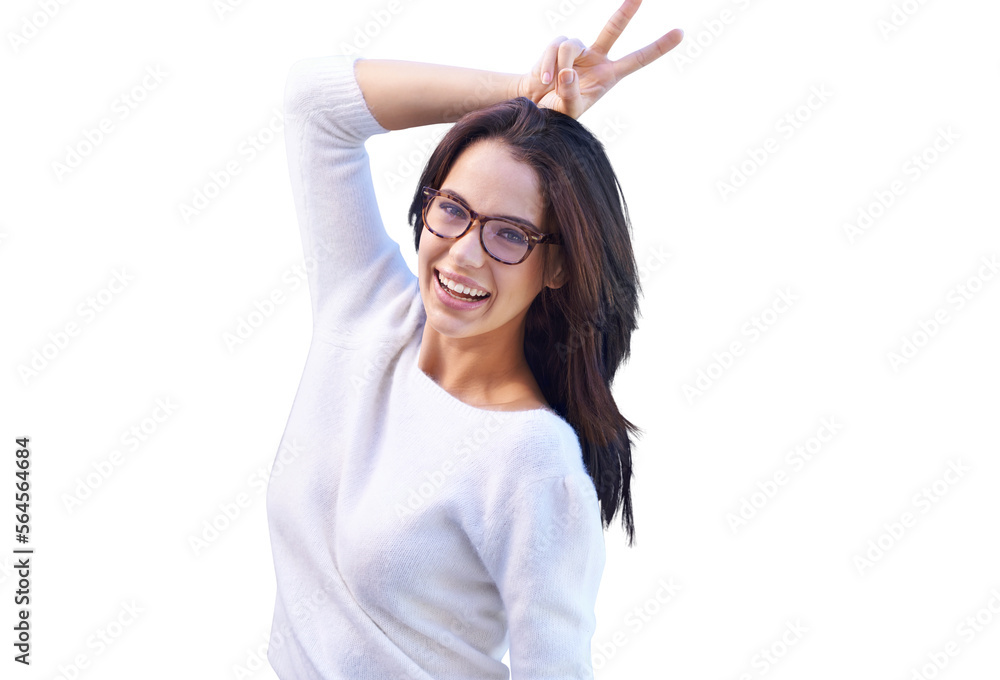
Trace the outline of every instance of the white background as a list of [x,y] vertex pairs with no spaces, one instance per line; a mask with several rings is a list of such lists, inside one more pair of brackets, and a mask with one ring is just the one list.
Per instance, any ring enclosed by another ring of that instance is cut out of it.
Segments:
[[[1000,5],[983,1],[897,3],[886,0],[819,3],[784,0],[646,2],[611,53],[618,58],[678,26],[687,33],[677,50],[625,80],[580,119],[604,140],[631,210],[636,257],[645,268],[641,327],[614,387],[620,410],[645,431],[634,450],[637,545],[628,549],[618,521],[606,533],[608,557],[597,607],[594,661],[597,678],[988,678],[1000,673],[1000,465],[997,458],[1000,278],[982,263],[1000,257],[996,203],[1000,57],[995,35]],[[0,90],[4,91],[0,256],[3,332],[0,599],[4,678],[241,677],[274,678],[262,657],[273,611],[274,579],[262,490],[303,368],[310,328],[308,291],[294,271],[304,263],[288,180],[279,116],[285,76],[293,61],[363,43],[362,56],[446,63],[513,73],[529,70],[546,43],[560,33],[591,42],[618,5],[612,1],[471,3],[448,0],[321,2],[48,3],[15,0],[3,4]],[[445,125],[380,135],[369,142],[375,186],[388,231],[416,266],[406,211],[419,170]],[[31,436],[32,665],[13,663],[14,437]],[[277,288],[284,300],[235,348],[223,339]],[[232,161],[239,170],[197,216],[185,220],[180,211]],[[206,548],[190,544],[241,495],[250,502]],[[786,456],[818,433],[824,418],[839,428],[804,466]],[[68,173],[56,169],[107,117],[110,129]],[[89,475],[100,482],[79,504],[65,504]],[[847,230],[863,211],[875,216],[865,229]],[[138,88],[126,118],[119,98]],[[780,291],[790,291],[794,304],[773,306]],[[100,630],[115,634],[108,648],[96,642]],[[100,312],[84,312],[89,297],[102,300]],[[107,288],[118,271],[129,284]],[[903,363],[904,338],[916,344]],[[156,400],[175,404],[166,418]],[[752,335],[754,316],[768,329]],[[134,600],[137,618],[121,614]],[[738,341],[741,355],[723,356]]]

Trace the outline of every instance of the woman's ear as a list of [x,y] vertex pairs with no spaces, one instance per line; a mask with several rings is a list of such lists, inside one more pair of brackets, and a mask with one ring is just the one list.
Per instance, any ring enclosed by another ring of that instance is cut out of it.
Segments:
[[[545,285],[550,288],[556,289],[561,287],[567,282],[569,277],[564,264],[563,254],[560,250],[553,255],[551,259],[551,272]],[[549,250],[551,251],[556,249],[550,247]]]

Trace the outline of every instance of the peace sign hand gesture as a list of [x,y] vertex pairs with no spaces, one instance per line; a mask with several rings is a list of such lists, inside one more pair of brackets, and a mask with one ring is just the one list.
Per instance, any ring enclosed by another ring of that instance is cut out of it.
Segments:
[[626,0],[608,22],[594,43],[588,48],[579,40],[560,36],[549,44],[531,72],[522,76],[517,86],[517,96],[527,96],[540,107],[557,110],[576,119],[623,78],[661,57],[681,42],[684,31],[675,28],[650,44],[616,61],[609,60],[607,54],[639,7],[641,0]]

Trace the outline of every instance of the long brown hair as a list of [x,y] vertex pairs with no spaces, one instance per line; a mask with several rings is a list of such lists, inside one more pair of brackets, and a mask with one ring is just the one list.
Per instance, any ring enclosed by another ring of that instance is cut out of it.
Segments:
[[417,250],[422,230],[422,186],[439,189],[457,158],[471,143],[487,139],[503,142],[516,159],[533,167],[540,181],[548,231],[561,234],[566,283],[557,289],[544,287],[527,310],[524,346],[525,357],[549,405],[577,431],[585,465],[597,491],[605,528],[624,504],[622,519],[631,547],[635,536],[630,493],[632,436],[643,431],[622,416],[611,393],[611,384],[621,363],[629,357],[631,335],[637,324],[641,286],[631,242],[631,227],[623,192],[600,140],[575,119],[552,109],[540,108],[527,98],[519,97],[465,114],[450,129],[433,152],[419,180],[409,212]]

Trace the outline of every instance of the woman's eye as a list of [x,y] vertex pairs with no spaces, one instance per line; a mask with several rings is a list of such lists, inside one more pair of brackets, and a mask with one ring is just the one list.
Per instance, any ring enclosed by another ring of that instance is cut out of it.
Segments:
[[511,228],[505,228],[500,231],[500,236],[505,239],[513,243],[521,244],[526,242],[527,240],[524,234],[518,230]]
[[456,219],[466,219],[467,216],[464,210],[458,205],[451,203],[441,203],[441,210],[449,217]]

